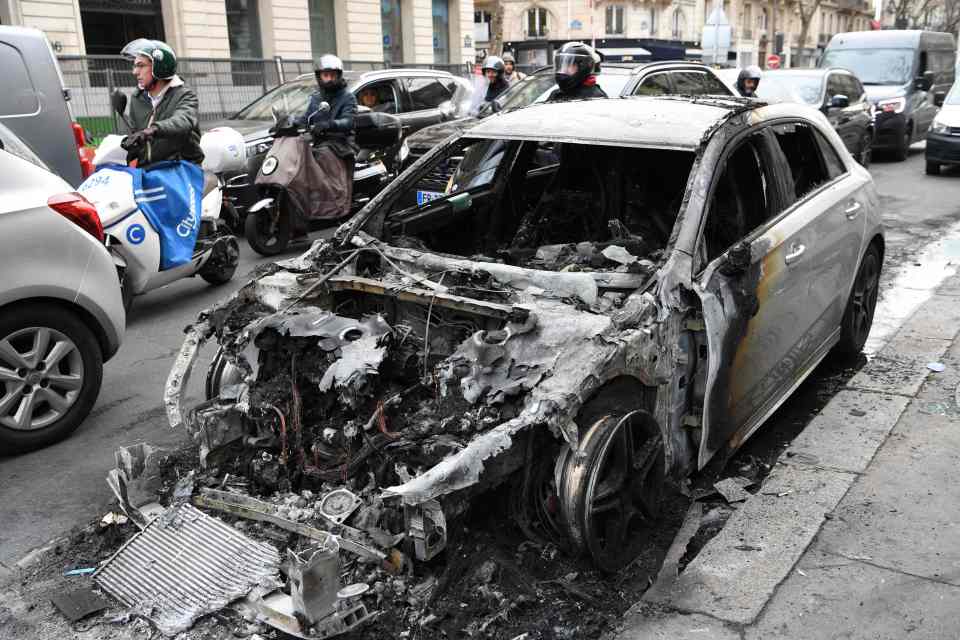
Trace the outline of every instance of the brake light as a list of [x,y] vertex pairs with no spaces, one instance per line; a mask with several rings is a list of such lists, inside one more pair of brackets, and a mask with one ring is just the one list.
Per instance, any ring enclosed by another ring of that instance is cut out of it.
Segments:
[[94,205],[83,196],[75,192],[52,195],[47,203],[50,208],[59,213],[101,242],[104,242],[104,234],[101,220]]
[[72,128],[78,152],[83,179],[89,177],[95,170],[93,159],[95,152],[92,148],[86,146],[86,134],[80,123],[72,122]]

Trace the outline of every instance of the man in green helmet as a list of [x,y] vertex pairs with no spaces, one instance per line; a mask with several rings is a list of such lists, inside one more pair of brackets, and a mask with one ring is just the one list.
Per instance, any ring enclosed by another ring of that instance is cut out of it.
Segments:
[[198,99],[194,91],[188,88],[177,74],[177,59],[173,50],[162,41],[138,39],[127,44],[121,51],[121,55],[131,61],[138,86],[132,97],[129,108],[129,115],[133,130],[123,145],[128,149],[129,159],[137,159],[140,166],[164,160],[185,160],[200,165],[204,157],[200,147],[200,132],[198,122]]

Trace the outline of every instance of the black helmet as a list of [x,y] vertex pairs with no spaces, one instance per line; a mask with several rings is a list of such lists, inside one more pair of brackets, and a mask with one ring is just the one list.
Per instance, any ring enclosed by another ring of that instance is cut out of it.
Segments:
[[[567,42],[554,54],[555,80],[562,91],[570,91],[581,85],[586,78],[599,70],[600,56],[591,46],[578,42]],[[571,67],[576,69],[571,73]]]
[[487,56],[484,61],[482,67],[482,71],[484,72],[489,69],[496,71],[498,80],[502,78],[505,71],[505,67],[503,59],[497,56]]
[[[322,56],[319,63],[315,68],[315,75],[318,86],[323,89],[327,90],[341,88],[346,84],[343,78],[343,64],[340,58],[331,54],[327,54]],[[332,71],[336,72],[337,76],[336,80],[329,82],[324,82],[321,76],[322,71]]]
[[736,87],[742,96],[747,97],[753,97],[756,91],[756,87],[752,90],[747,90],[745,86],[745,80],[755,80],[757,84],[756,85],[758,88],[762,73],[761,69],[758,66],[752,65],[741,70],[736,81]]

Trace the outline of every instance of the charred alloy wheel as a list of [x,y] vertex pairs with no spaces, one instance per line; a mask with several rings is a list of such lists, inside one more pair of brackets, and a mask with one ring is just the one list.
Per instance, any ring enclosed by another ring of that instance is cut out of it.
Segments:
[[245,222],[245,235],[249,244],[253,250],[264,256],[273,256],[285,251],[290,240],[290,217],[288,212],[283,210],[281,206],[281,199],[277,197],[272,206],[257,212],[247,214]]
[[559,496],[567,534],[577,550],[589,553],[600,570],[612,572],[620,569],[635,557],[648,541],[647,533],[658,518],[665,474],[662,437],[655,419],[646,411],[634,411],[629,413],[607,415],[596,421],[583,437],[578,451],[567,450],[559,470]]
[[856,355],[860,353],[868,337],[872,324],[878,296],[881,261],[879,250],[875,245],[871,245],[863,257],[842,321],[840,340],[835,349],[842,355]]
[[91,409],[99,392],[102,376],[102,356],[94,335],[78,318],[60,308],[47,305],[33,305],[19,308],[0,318],[0,451],[7,452],[25,451],[49,444],[65,437],[79,426]]

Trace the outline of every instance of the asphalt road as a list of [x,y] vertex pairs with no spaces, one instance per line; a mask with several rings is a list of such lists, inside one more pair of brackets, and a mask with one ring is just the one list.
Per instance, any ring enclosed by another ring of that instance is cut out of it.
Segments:
[[[164,383],[174,356],[182,342],[183,328],[195,318],[196,314],[243,283],[251,267],[264,262],[243,243],[239,273],[229,285],[214,289],[198,278],[185,280],[138,298],[128,320],[125,342],[117,356],[106,365],[102,390],[93,413],[70,439],[37,452],[0,459],[0,564],[11,566],[31,549],[105,512],[112,496],[103,478],[113,465],[115,448],[142,442],[163,446],[185,440],[185,434],[172,432],[167,423],[161,401]],[[882,199],[888,231],[887,279],[897,265],[908,261],[960,219],[960,172],[949,172],[938,178],[924,176],[922,151],[918,149],[906,163],[876,162],[872,169]],[[202,392],[202,362],[190,387],[196,397]]]

